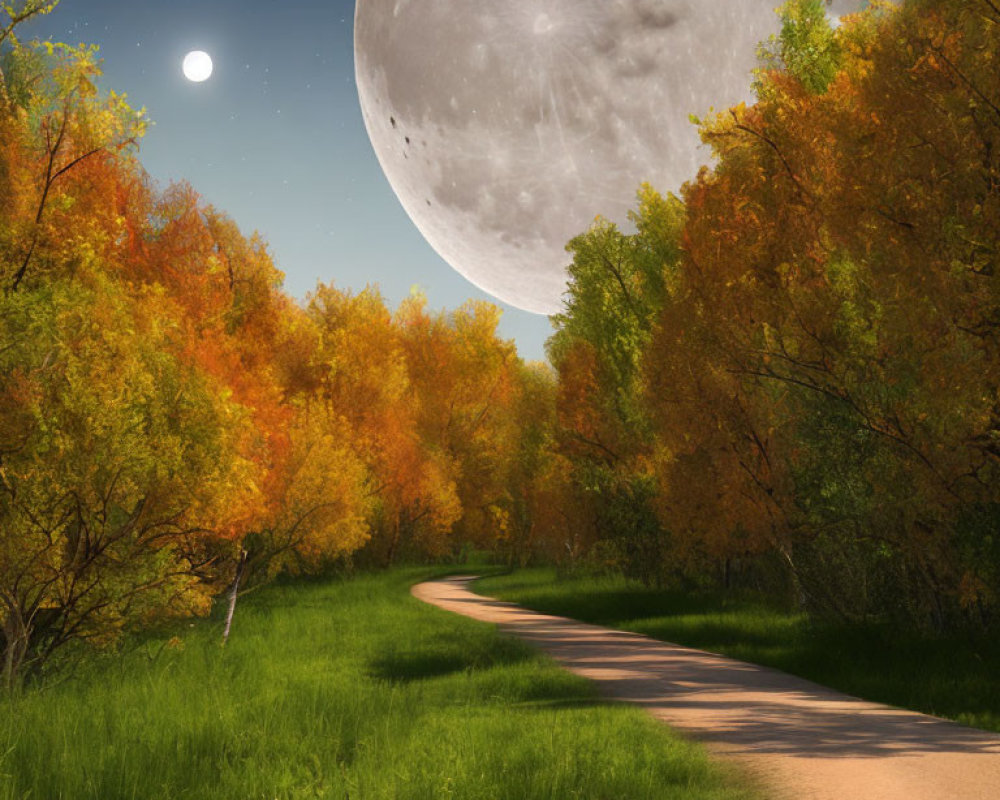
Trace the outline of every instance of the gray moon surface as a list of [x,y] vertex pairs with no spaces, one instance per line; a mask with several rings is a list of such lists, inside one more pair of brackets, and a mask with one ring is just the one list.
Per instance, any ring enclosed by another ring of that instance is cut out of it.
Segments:
[[[627,215],[644,180],[662,192],[675,191],[710,159],[689,117],[749,100],[757,44],[778,30],[777,0],[357,0],[355,18],[355,70],[362,112],[375,153],[402,206],[428,242],[451,266],[477,286],[511,305],[547,315],[559,311],[570,259],[564,245],[601,215],[628,229]],[[862,6],[861,0],[834,0],[830,13],[845,14]]]

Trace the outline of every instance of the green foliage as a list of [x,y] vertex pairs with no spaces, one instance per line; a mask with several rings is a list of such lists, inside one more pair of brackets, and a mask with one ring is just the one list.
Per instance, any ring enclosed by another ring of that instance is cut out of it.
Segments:
[[0,798],[158,798],[387,798],[604,798],[732,800],[757,796],[737,776],[720,773],[699,746],[673,734],[637,709],[603,703],[590,683],[563,670],[524,645],[501,636],[494,628],[422,604],[408,596],[409,584],[427,572],[410,569],[341,582],[271,586],[246,599],[240,633],[223,650],[217,644],[217,624],[206,622],[135,641],[122,659],[100,661],[78,671],[70,682],[14,699],[0,698]]
[[574,341],[586,341],[598,353],[604,381],[609,385],[613,412],[619,415],[625,424],[635,424],[638,411],[634,407],[640,363],[656,316],[663,302],[666,283],[680,256],[679,240],[684,221],[684,205],[674,196],[665,198],[645,184],[638,193],[638,211],[630,214],[638,233],[629,235],[621,233],[613,223],[599,218],[588,232],[572,240],[566,248],[573,254],[564,312],[552,317],[556,332],[548,343],[550,356],[557,367]]
[[[772,38],[761,50],[761,56],[765,69],[779,67],[800,81],[809,92],[816,94],[825,92],[840,68],[841,50],[834,30],[826,14],[824,0],[788,0],[780,9],[782,25],[780,34]],[[759,80],[757,89],[766,91],[767,80]]]
[[[653,510],[654,493],[649,468],[650,419],[643,400],[642,362],[650,344],[653,327],[681,258],[680,240],[685,220],[684,206],[675,196],[664,197],[647,185],[638,192],[638,210],[630,215],[637,233],[625,234],[608,221],[598,219],[587,233],[574,239],[567,248],[574,254],[564,312],[552,318],[556,331],[548,343],[549,354],[561,380],[557,406],[556,446],[572,465],[572,495],[592,510],[592,523],[596,540],[614,544],[602,547],[605,553],[614,551],[623,564],[648,580],[656,579],[665,534]],[[587,549],[586,545],[570,549],[571,561]]]

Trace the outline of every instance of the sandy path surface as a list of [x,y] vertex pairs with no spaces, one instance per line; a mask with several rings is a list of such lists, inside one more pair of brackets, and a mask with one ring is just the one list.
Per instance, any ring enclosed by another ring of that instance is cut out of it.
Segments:
[[606,696],[639,704],[656,717],[704,742],[715,754],[734,760],[760,779],[775,797],[791,800],[1000,800],[1000,737],[924,715],[859,700],[778,671],[628,633],[532,612],[516,605],[473,594],[467,587],[473,577],[460,576],[416,585],[411,592],[422,601],[483,621],[497,623],[501,629],[538,647],[573,672],[597,682]]

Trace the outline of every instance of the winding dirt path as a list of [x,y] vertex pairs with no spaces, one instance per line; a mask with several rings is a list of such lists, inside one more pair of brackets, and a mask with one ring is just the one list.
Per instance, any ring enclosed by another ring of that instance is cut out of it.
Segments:
[[412,595],[433,605],[480,620],[498,624],[501,629],[533,644],[573,672],[597,682],[604,695],[641,705],[656,717],[704,742],[715,754],[736,761],[769,788],[774,796],[791,800],[1000,800],[1000,737],[932,717],[859,700],[778,671],[628,633],[529,611],[513,604],[473,594],[467,587],[475,576],[458,576],[413,586]]

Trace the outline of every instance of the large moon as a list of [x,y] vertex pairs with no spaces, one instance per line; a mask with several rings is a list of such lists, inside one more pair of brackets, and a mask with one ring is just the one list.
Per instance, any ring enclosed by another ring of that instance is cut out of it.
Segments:
[[[457,271],[494,297],[528,311],[550,314],[559,310],[566,280],[566,243],[601,215],[625,226],[640,183],[646,180],[661,191],[675,191],[709,159],[689,118],[748,100],[757,44],[778,30],[777,0],[494,0],[357,0],[355,20],[355,68],[361,106],[370,139],[387,178],[409,216],[434,249]],[[836,0],[830,10],[839,15],[860,7],[862,1]]]

